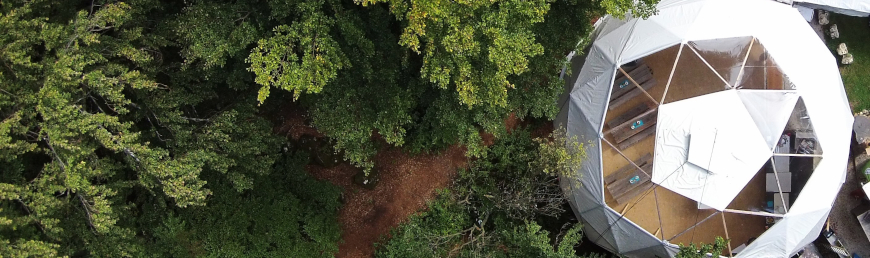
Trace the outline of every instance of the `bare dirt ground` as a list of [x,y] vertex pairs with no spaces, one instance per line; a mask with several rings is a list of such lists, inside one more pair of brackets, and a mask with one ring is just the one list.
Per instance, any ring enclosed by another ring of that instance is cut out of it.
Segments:
[[828,219],[832,229],[838,236],[848,250],[863,257],[870,257],[870,243],[861,228],[856,218],[850,211],[859,205],[861,201],[860,197],[853,196],[852,193],[860,189],[857,171],[870,159],[870,156],[862,153],[849,162],[846,179],[839,192]]
[[[352,182],[354,177],[362,170],[344,162],[332,167],[326,167],[314,164],[306,166],[307,171],[319,180],[327,180],[342,188],[343,204],[339,214],[342,232],[342,238],[336,258],[364,258],[373,257],[375,250],[375,243],[388,239],[390,230],[407,221],[408,217],[426,208],[426,203],[435,197],[437,190],[449,187],[458,170],[468,166],[469,159],[465,156],[466,150],[463,146],[454,145],[441,152],[429,154],[411,155],[400,148],[386,147],[380,150],[374,159],[379,181],[372,190]],[[277,116],[272,119],[276,123],[275,131],[293,140],[299,140],[306,137],[313,137],[319,139],[325,136],[309,125],[310,120],[306,111],[298,107],[292,102],[280,108]],[[533,127],[532,137],[547,137],[553,130],[552,122]],[[529,126],[530,122],[521,120],[512,114],[504,122],[509,133],[519,126]],[[495,136],[486,132],[481,132],[484,145],[488,146],[494,144]]]
[[[387,147],[380,150],[374,159],[379,181],[373,189],[367,189],[353,182],[353,177],[362,170],[347,163],[342,163],[330,168],[312,164],[306,167],[307,171],[319,180],[327,180],[342,188],[344,204],[339,212],[339,219],[342,231],[342,238],[336,258],[354,258],[373,257],[375,250],[374,244],[388,236],[390,230],[408,219],[408,217],[426,208],[426,202],[434,198],[437,190],[448,187],[458,170],[467,166],[469,159],[465,156],[466,148],[456,145],[437,153],[431,154],[411,155],[399,148]],[[274,118],[277,124],[275,131],[297,141],[304,136],[319,138],[324,136],[309,124],[307,112],[291,103],[281,108],[278,116]]]
[[389,233],[390,229],[407,220],[409,216],[425,208],[426,202],[435,196],[436,190],[447,187],[459,168],[467,166],[464,147],[452,146],[446,150],[434,155],[427,154],[411,156],[399,149],[393,148],[380,151],[375,159],[380,181],[374,189],[369,190],[352,183],[353,174],[359,173],[359,169],[345,163],[329,169],[314,165],[308,165],[307,170],[318,179],[328,180],[342,188],[345,202],[339,214],[339,220],[341,224],[343,241],[339,246],[337,257],[372,257],[375,250],[373,244]]

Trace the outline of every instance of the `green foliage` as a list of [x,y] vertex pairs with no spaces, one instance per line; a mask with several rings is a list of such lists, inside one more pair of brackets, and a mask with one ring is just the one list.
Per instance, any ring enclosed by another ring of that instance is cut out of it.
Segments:
[[217,178],[209,181],[215,194],[208,201],[208,206],[176,210],[153,230],[154,238],[153,245],[148,248],[151,257],[331,257],[337,249],[340,232],[337,219],[340,189],[328,183],[315,180],[304,172],[303,166],[308,160],[307,155],[285,154],[275,165],[273,172],[263,176],[257,176],[253,189],[240,192],[235,190],[232,183]]
[[[836,24],[841,36],[837,39],[832,39],[828,38],[826,42],[832,53],[836,53],[836,49],[840,43],[846,43],[849,53],[853,55],[854,63],[847,65],[840,66],[840,71],[845,89],[853,112],[860,112],[864,110],[870,110],[870,76],[867,72],[870,68],[870,45],[863,43],[870,41],[870,33],[867,29],[868,21],[867,17],[858,17],[843,15],[836,13],[830,13],[830,24]],[[837,58],[838,63],[842,58]]]
[[338,43],[329,36],[329,29],[334,21],[318,10],[323,3],[319,1],[312,1],[301,4],[297,7],[301,20],[289,25],[281,25],[274,29],[275,36],[260,40],[248,59],[251,64],[250,70],[256,74],[255,82],[263,86],[259,92],[258,99],[261,103],[268,97],[270,88],[274,87],[292,92],[295,100],[303,93],[319,93],[325,85],[336,77],[338,71],[347,65],[343,55],[338,48]]
[[177,19],[172,21],[171,27],[177,36],[179,42],[183,47],[181,53],[187,63],[192,63],[201,60],[205,68],[225,65],[228,57],[236,57],[245,50],[249,44],[256,42],[262,33],[259,29],[255,19],[256,15],[256,1],[239,1],[231,4],[218,1],[197,1],[190,5],[185,7]]
[[564,128],[558,128],[551,135],[552,140],[539,138],[534,140],[538,145],[539,151],[537,159],[534,166],[542,169],[545,174],[572,177],[580,168],[582,162],[586,157],[585,149],[582,143],[577,140],[576,136],[572,137],[568,137]]
[[687,246],[681,244],[678,252],[675,257],[678,258],[701,258],[710,257],[706,254],[712,254],[712,257],[718,257],[724,253],[725,253],[728,244],[728,240],[726,240],[721,237],[716,237],[715,243],[709,244],[704,244],[697,246],[693,243]]
[[657,13],[655,7],[659,0],[608,0],[606,1],[601,1],[601,6],[605,9],[607,13],[624,19],[625,14],[630,14],[634,17],[646,18]]
[[531,220],[537,215],[555,217],[564,212],[563,206],[564,200],[555,175],[546,173],[538,163],[546,161],[540,158],[545,156],[543,145],[536,144],[535,141],[547,142],[546,139],[532,139],[528,130],[524,129],[515,129],[512,133],[505,136],[488,149],[485,158],[479,159],[472,163],[471,170],[460,172],[460,180],[456,190],[462,195],[468,195],[483,211],[496,210],[504,213],[510,218],[520,220]]
[[[476,2],[413,1],[285,0],[98,0],[94,1],[3,0],[0,7],[0,129],[0,257],[92,256],[97,257],[180,256],[329,256],[334,252],[338,234],[334,222],[337,192],[331,187],[302,176],[299,160],[278,154],[283,139],[274,133],[268,119],[284,116],[273,111],[284,101],[297,101],[311,113],[312,123],[354,164],[370,170],[377,140],[423,152],[458,143],[466,145],[469,156],[509,158],[510,151],[526,152],[514,162],[483,161],[466,175],[466,182],[494,182],[516,190],[543,189],[552,193],[554,176],[529,168],[542,148],[525,138],[489,151],[482,145],[481,131],[505,137],[504,119],[513,114],[520,118],[552,118],[558,110],[554,103],[563,86],[558,74],[566,56],[591,29],[589,20],[610,2],[556,0]],[[535,210],[521,210],[505,200],[535,201],[541,196],[507,195],[475,183],[456,191],[473,198],[471,206],[499,210],[499,220],[512,221],[510,227],[488,230],[493,238],[513,241],[518,246],[541,246],[541,231],[522,220],[545,214]],[[494,174],[517,175],[527,179],[508,184]],[[571,151],[550,161],[560,167]],[[486,195],[502,199],[485,204]],[[470,217],[461,220],[466,231]]]
[[271,134],[271,126],[255,114],[253,94],[243,98],[226,98],[221,102],[206,100],[235,95],[228,82],[233,75],[211,78],[225,78],[224,82],[200,83],[205,75],[175,70],[179,56],[162,52],[171,46],[172,37],[151,31],[156,27],[152,18],[167,18],[159,11],[159,1],[2,1],[0,26],[11,33],[0,35],[4,48],[0,50],[0,118],[0,166],[4,167],[0,182],[0,233],[3,237],[0,256],[73,256],[119,257],[140,256],[145,250],[137,237],[138,210],[143,203],[128,201],[148,196],[172,207],[203,206],[212,190],[207,188],[202,174],[216,174],[239,190],[253,187],[251,176],[267,172],[275,158],[279,138]]
[[[425,213],[413,216],[408,222],[392,232],[392,239],[378,249],[376,257],[392,258],[409,257],[551,257],[577,257],[574,248],[583,238],[580,224],[575,224],[567,230],[556,235],[544,229],[534,221],[503,221],[490,223],[480,222],[468,215],[468,205],[454,198],[458,197],[445,190],[436,200],[429,204],[429,210]],[[594,253],[581,257],[603,257]]]
[[544,21],[545,15],[549,9],[549,2],[545,0],[529,1],[462,1],[458,2],[434,0],[393,0],[389,1],[360,1],[364,6],[384,2],[389,3],[393,14],[400,20],[405,20],[408,24],[404,27],[399,43],[415,52],[423,55],[421,71],[422,78],[442,89],[450,88],[458,92],[458,101],[465,106],[487,105],[503,107],[507,106],[507,91],[515,87],[508,81],[508,76],[520,74],[528,70],[528,58],[543,54],[543,47],[534,40],[533,25]]
[[[527,130],[515,130],[497,142],[488,150],[485,158],[474,161],[470,171],[461,172],[461,177],[452,190],[442,191],[437,199],[429,203],[429,211],[412,217],[410,221],[392,232],[392,238],[378,249],[377,257],[558,257],[576,257],[574,247],[583,239],[580,224],[567,224],[556,232],[545,229],[535,221],[551,220],[564,213],[565,200],[553,175],[545,173],[534,164],[540,163],[541,145],[531,138]],[[542,143],[547,141],[537,140]]]
[[[344,151],[347,160],[366,169],[373,167],[370,159],[376,151],[373,138],[380,136],[395,147],[408,143],[414,151],[429,151],[460,142],[468,148],[467,156],[480,157],[486,153],[482,145],[481,130],[500,136],[505,132],[503,120],[511,114],[520,117],[553,118],[558,110],[553,104],[563,88],[563,81],[557,76],[566,56],[591,30],[590,19],[600,13],[598,4],[591,1],[462,1],[458,2],[423,0],[357,1],[363,8],[333,1],[294,2],[282,6],[294,17],[292,25],[278,25],[274,36],[260,41],[248,59],[261,89],[258,98],[261,102],[269,96],[273,87],[291,92],[294,100],[301,98],[312,109],[314,126],[335,141],[336,151]],[[569,34],[563,28],[573,28]]]

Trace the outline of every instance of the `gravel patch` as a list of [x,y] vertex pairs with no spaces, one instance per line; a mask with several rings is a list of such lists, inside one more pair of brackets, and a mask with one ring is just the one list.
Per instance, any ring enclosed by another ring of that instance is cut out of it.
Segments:
[[859,176],[857,172],[856,166],[860,169],[870,158],[869,156],[862,152],[851,160],[848,166],[846,180],[839,192],[829,217],[829,221],[833,230],[838,236],[846,249],[863,257],[870,257],[870,242],[862,230],[855,216],[850,211],[861,203],[862,199],[849,195],[854,191],[860,189]]

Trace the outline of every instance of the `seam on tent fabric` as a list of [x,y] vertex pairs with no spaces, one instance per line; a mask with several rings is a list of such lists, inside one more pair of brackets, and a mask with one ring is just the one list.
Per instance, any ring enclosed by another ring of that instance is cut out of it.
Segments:
[[[600,119],[599,118],[600,123],[595,133],[601,138],[603,137],[602,133],[604,125],[604,121],[606,118],[607,111],[609,107],[611,95],[612,95],[613,82],[618,71],[619,65],[615,65],[613,68],[613,72],[610,77],[611,77],[609,81],[607,81],[608,84],[606,96],[605,100],[607,100],[602,111]],[[602,171],[602,177],[603,175],[603,170]],[[603,164],[601,168],[603,169]]]
[[[602,199],[602,203],[606,202],[605,201],[604,198],[605,198],[603,177],[603,157],[602,157],[598,159],[599,165],[599,172],[601,175],[598,180],[599,180],[601,186],[600,192]],[[599,155],[600,157],[603,152],[603,149],[601,145],[601,141],[599,137],[598,143]]]
[[[697,201],[699,206],[704,203],[700,202],[703,200],[706,193],[707,183],[710,176],[704,177],[704,183],[701,192],[700,200]],[[714,135],[713,142],[710,152],[712,153],[715,151],[716,144],[718,133],[717,129]],[[690,228],[695,227],[701,223],[703,223],[703,221],[699,223],[698,221],[698,217],[700,214],[700,212],[696,212],[696,224]],[[708,160],[707,168],[709,168],[712,161],[713,155],[711,155]],[[692,236],[690,242],[694,242],[695,230],[692,230]],[[711,217],[707,217],[704,221],[705,221]],[[700,55],[699,56],[700,59]]]
[[631,37],[640,19],[636,18],[633,18],[632,22],[634,22],[631,26],[628,32],[626,37],[625,42],[621,42],[622,45],[620,51],[615,58],[614,63],[619,64],[616,66],[620,66],[622,62],[619,61],[622,60],[622,56],[628,45],[628,41]]

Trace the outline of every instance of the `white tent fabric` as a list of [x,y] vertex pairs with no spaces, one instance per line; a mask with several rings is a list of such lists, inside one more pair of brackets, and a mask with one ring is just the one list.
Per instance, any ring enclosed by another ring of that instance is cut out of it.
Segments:
[[763,137],[769,148],[773,149],[779,140],[781,133],[785,127],[789,116],[796,104],[799,96],[796,91],[749,90],[740,90],[736,92],[745,106]]
[[[824,156],[785,217],[740,253],[739,257],[783,257],[790,256],[817,237],[844,179],[849,147],[852,117],[835,59],[795,9],[788,5],[769,0],[662,0],[658,5],[659,14],[645,20],[631,18],[621,20],[606,16],[598,28],[599,34],[590,48],[580,71],[572,74],[570,96],[563,107],[567,108],[566,117],[560,119],[566,126],[570,137],[576,136],[586,144],[587,159],[578,172],[579,177],[566,177],[562,182],[575,213],[587,225],[584,230],[592,241],[609,250],[631,257],[672,256],[677,246],[657,238],[604,204],[602,147],[603,127],[612,82],[619,66],[677,44],[694,44],[702,57],[705,51],[733,51],[729,48],[718,48],[727,45],[740,49],[726,39],[719,46],[702,41],[749,37],[763,43],[766,50],[793,85],[794,90],[756,93],[751,90],[727,90],[738,98],[728,97],[731,106],[743,103],[741,123],[755,129],[753,145],[764,146],[764,154],[757,146],[751,149],[766,159],[770,157],[771,145],[786,124],[782,114],[790,114],[798,98],[802,100],[812,121],[817,140],[825,149]],[[726,63],[725,67],[713,67],[721,74],[733,74],[725,78],[732,87],[739,80],[733,73],[734,65]],[[659,158],[668,158],[664,153],[656,153],[653,174],[659,174]],[[675,102],[659,106],[660,117],[667,114],[668,106],[680,104]],[[722,208],[719,200],[700,199],[718,209]],[[754,157],[745,163],[746,168],[758,166]],[[664,122],[659,122],[656,130],[662,129]]]
[[809,7],[815,9],[822,9],[843,14],[862,17],[870,16],[870,1],[862,0],[793,0],[793,4]]
[[[652,182],[704,205],[723,211],[773,154],[765,141],[738,95],[738,90],[727,90],[666,104],[660,106],[656,134],[652,178]],[[792,112],[787,112],[785,118]]]

